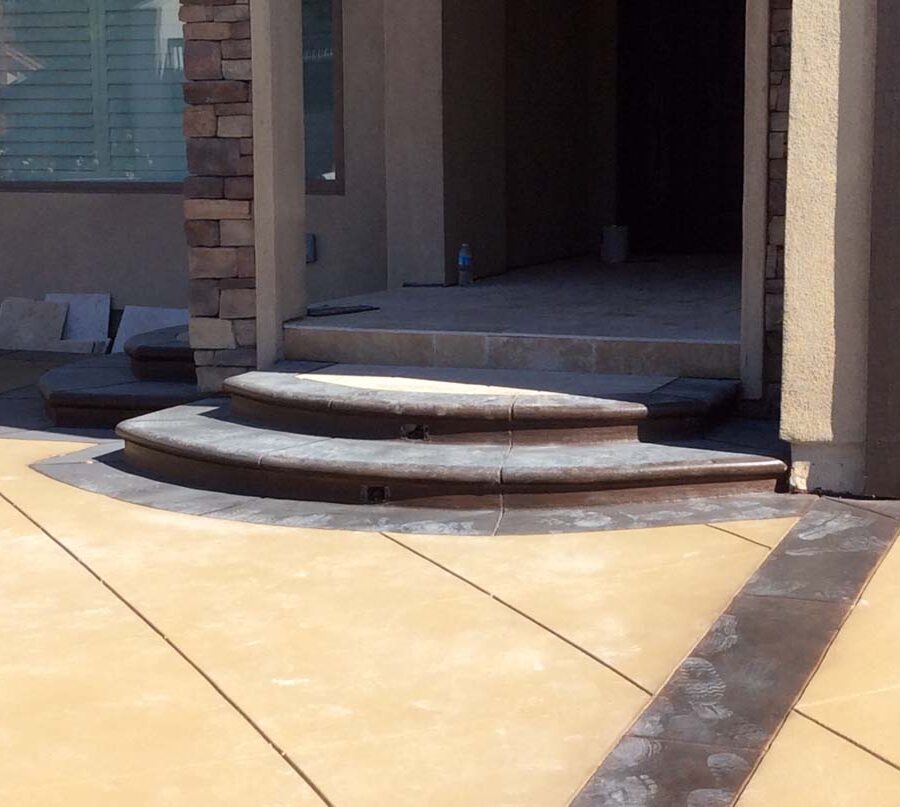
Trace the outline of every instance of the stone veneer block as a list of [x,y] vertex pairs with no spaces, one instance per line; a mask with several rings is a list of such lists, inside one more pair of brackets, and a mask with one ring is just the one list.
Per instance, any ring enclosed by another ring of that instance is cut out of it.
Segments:
[[250,59],[239,59],[237,60],[225,60],[222,64],[222,71],[224,78],[234,80],[243,80],[250,81],[252,77],[252,63]]
[[238,257],[237,250],[233,248],[221,247],[208,248],[202,247],[190,248],[189,255],[189,271],[192,279],[228,278],[238,276]]
[[254,222],[251,220],[223,220],[221,223],[221,246],[253,246],[254,242]]
[[[224,193],[224,180],[220,177],[213,177],[198,176],[194,177],[187,177],[184,182],[183,189],[185,199],[219,199],[223,197]],[[245,198],[243,197],[230,197],[233,198]]]
[[186,107],[184,111],[183,130],[185,137],[211,137],[215,135],[217,126],[216,117],[213,105],[199,105],[201,106]]
[[223,78],[223,72],[221,50],[218,42],[192,39],[185,42],[184,51],[184,69],[185,77],[190,80],[217,80]]
[[252,116],[239,116],[226,116],[218,119],[217,128],[217,135],[221,138],[245,138],[252,137],[253,131]]
[[241,200],[211,199],[189,199],[184,202],[185,215],[187,219],[198,219],[207,220],[222,219],[226,220],[247,219],[251,218],[250,202]]
[[[188,138],[187,143],[187,155],[188,169],[192,174],[210,176],[229,176],[235,174],[239,169],[241,155],[239,144],[232,140],[208,137],[206,138]],[[219,121],[217,128],[222,125]]]
[[195,321],[190,334],[197,362],[205,368],[199,380],[203,390],[218,390],[225,376],[234,369],[255,366],[256,323],[255,260],[253,210],[253,130],[251,80],[250,3],[246,0],[182,0],[184,7],[202,7],[201,11],[183,11],[185,44],[186,80],[184,89],[189,178],[185,184],[185,237],[190,248],[191,308]]
[[238,81],[207,81],[189,82],[184,85],[184,99],[189,104],[216,104],[246,102],[250,99],[249,83]]
[[217,350],[229,350],[237,347],[232,326],[228,320],[216,318],[195,318],[190,319],[189,331],[190,343],[194,349]]
[[65,302],[35,301],[22,298],[6,298],[0,305],[0,349],[14,350],[25,349],[40,349],[49,343],[57,342],[62,338],[68,307]]
[[221,291],[220,302],[220,317],[227,319],[248,319],[256,316],[256,290],[252,289],[225,289]]
[[256,330],[256,319],[245,319],[243,320],[237,320],[233,321],[234,331],[238,346],[243,347],[255,347],[257,343]]
[[215,279],[192,279],[190,285],[190,312],[193,317],[214,317],[219,315],[219,285]]

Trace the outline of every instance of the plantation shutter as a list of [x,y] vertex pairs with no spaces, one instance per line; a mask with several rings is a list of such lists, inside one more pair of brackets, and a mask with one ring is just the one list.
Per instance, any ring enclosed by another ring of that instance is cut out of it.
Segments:
[[177,17],[178,0],[0,0],[0,178],[18,180],[130,179],[170,181],[183,179],[186,171],[181,121],[183,64],[181,30]]

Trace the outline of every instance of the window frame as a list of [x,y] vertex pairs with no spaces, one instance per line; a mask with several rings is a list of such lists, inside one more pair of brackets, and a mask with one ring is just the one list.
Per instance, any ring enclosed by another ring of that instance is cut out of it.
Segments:
[[344,63],[343,0],[332,0],[332,17],[334,61],[334,97],[335,101],[334,118],[335,140],[334,144],[335,160],[335,180],[328,180],[306,177],[306,195],[325,196],[342,196],[346,193],[345,170],[345,148],[344,79]]

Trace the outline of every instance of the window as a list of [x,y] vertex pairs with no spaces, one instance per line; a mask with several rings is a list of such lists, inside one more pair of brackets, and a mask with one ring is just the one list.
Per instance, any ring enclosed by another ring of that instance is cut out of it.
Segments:
[[177,0],[0,0],[0,180],[117,180],[180,181],[186,173],[182,120],[183,47]]
[[303,0],[303,40],[307,190],[312,193],[343,193],[343,133],[341,0]]
[[[181,181],[186,174],[185,146],[182,129],[183,38],[178,16],[179,0],[0,0],[0,181]],[[343,193],[343,130],[341,0],[303,0],[307,176],[310,193]]]

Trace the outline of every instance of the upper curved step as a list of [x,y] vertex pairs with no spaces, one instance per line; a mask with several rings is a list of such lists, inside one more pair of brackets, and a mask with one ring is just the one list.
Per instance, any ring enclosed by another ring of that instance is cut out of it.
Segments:
[[188,330],[186,326],[175,326],[137,335],[127,341],[124,348],[126,354],[130,357],[132,371],[139,379],[163,381],[196,381],[196,375],[193,351],[188,340]]
[[437,439],[506,431],[552,431],[557,438],[563,430],[592,431],[595,438],[617,439],[640,436],[683,435],[699,432],[734,400],[738,390],[737,381],[531,371],[353,365],[286,364],[271,372],[252,372],[227,380],[224,391],[231,396],[236,415],[288,429],[330,436],[377,438],[415,435]]
[[141,380],[135,377],[128,357],[121,354],[109,354],[51,369],[42,376],[38,385],[49,415],[58,426],[110,428],[125,419],[194,401],[202,396],[193,382],[174,380]]

